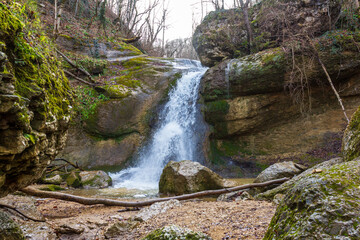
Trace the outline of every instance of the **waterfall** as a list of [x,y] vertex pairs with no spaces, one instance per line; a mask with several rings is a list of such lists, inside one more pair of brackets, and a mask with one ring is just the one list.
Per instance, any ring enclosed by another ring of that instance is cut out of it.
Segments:
[[205,131],[205,126],[203,123],[202,117],[197,104],[200,80],[207,69],[201,66],[201,64],[197,61],[182,59],[177,59],[174,64],[175,68],[182,69],[183,75],[177,82],[176,86],[169,92],[169,100],[165,105],[159,116],[159,123],[153,132],[148,143],[140,149],[139,153],[134,166],[123,170],[114,174],[110,174],[113,180],[114,186],[116,188],[124,187],[130,189],[157,189],[162,170],[167,163],[171,160],[177,161],[186,160],[198,161],[201,159],[203,134]]

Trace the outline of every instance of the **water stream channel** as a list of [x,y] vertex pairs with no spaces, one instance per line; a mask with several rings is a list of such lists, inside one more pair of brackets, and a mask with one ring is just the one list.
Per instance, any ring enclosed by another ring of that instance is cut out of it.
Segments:
[[165,165],[171,160],[175,161],[188,160],[201,162],[203,160],[202,145],[206,128],[199,109],[198,103],[199,87],[201,78],[208,69],[201,66],[200,62],[191,60],[181,59],[177,59],[174,63],[174,67],[182,70],[182,76],[177,82],[176,86],[170,91],[167,102],[159,114],[159,118],[158,123],[151,135],[150,140],[139,150],[133,166],[116,173],[110,174],[113,180],[113,184],[114,188],[120,189],[124,188],[128,190],[133,189],[137,189],[147,195],[156,194],[161,173]]

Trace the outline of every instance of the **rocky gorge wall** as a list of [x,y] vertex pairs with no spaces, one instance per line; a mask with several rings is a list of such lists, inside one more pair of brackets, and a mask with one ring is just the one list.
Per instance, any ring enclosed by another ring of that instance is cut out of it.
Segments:
[[[249,46],[241,8],[210,13],[198,27],[193,36],[194,46],[203,64],[211,66],[202,80],[201,94],[205,105],[203,111],[206,122],[212,127],[208,143],[209,161],[216,165],[225,165],[232,163],[246,168],[250,165],[256,168],[284,159],[292,158],[303,164],[312,165],[340,152],[342,133],[346,125],[342,111],[322,69],[313,53],[316,52],[324,64],[336,88],[340,93],[349,117],[357,108],[360,101],[359,95],[360,73],[359,31],[353,31],[351,27],[334,30],[343,15],[343,7],[339,1],[263,1],[249,10],[255,40]],[[240,170],[237,176],[250,176],[256,174],[257,169],[253,173]],[[268,25],[264,19],[279,27],[275,29]],[[294,37],[294,35],[303,36],[304,39]],[[284,26],[285,19],[290,26]],[[309,41],[306,36],[313,36]]]
[[[60,63],[55,56],[53,46],[48,38],[42,33],[37,15],[34,11],[35,5],[23,5],[16,3],[5,5],[0,2],[0,137],[0,198],[30,184],[40,178],[45,168],[64,146],[70,115],[70,102],[71,94],[68,81],[63,72]],[[23,21],[31,17],[32,21]]]

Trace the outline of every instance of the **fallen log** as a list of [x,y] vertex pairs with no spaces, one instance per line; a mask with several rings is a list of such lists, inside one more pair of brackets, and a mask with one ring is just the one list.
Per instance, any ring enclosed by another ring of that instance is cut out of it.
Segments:
[[92,79],[91,74],[84,69],[80,67],[74,63],[64,54],[57,49],[55,49],[57,53],[63,57],[71,66],[77,69],[88,77],[90,81],[94,83],[95,81]]
[[92,205],[101,204],[109,206],[134,207],[140,207],[152,205],[154,203],[158,202],[162,202],[175,199],[176,200],[184,200],[201,197],[213,195],[217,195],[227,193],[244,189],[258,187],[262,187],[274,184],[279,184],[285,182],[289,180],[289,178],[283,178],[261,183],[256,183],[243,185],[230,188],[221,189],[217,190],[210,190],[189,194],[182,195],[178,196],[163,198],[159,198],[145,201],[131,202],[121,201],[109,199],[95,198],[89,198],[72,195],[63,193],[55,192],[49,192],[36,189],[32,187],[27,187],[20,190],[29,195],[44,198],[52,198],[80,203],[86,205]]

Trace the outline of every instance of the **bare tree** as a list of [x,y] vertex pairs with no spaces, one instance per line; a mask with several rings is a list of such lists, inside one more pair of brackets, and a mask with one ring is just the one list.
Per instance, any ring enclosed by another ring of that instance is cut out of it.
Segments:
[[253,36],[252,29],[250,23],[248,11],[250,0],[246,0],[245,4],[243,0],[239,0],[240,2],[241,9],[243,10],[243,14],[245,23],[246,31],[247,31],[248,45],[249,53],[251,50],[251,48],[253,40]]

